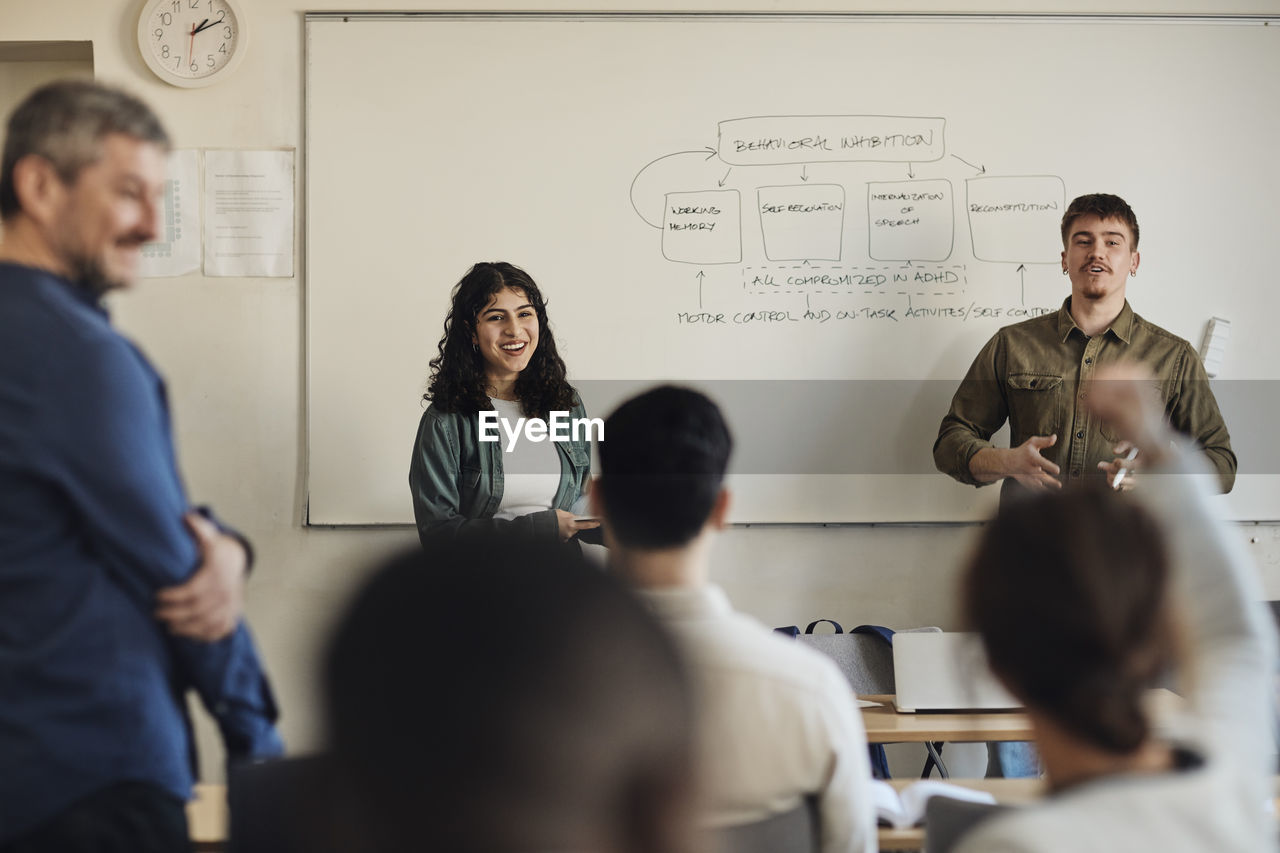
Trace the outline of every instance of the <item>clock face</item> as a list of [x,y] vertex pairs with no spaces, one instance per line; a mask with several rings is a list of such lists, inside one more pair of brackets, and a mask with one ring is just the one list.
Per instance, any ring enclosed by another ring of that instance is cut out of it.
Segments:
[[179,86],[203,86],[213,82],[231,69],[243,53],[244,41],[241,18],[235,5],[229,0],[149,0],[140,18],[138,34],[140,50],[149,67],[162,79]]

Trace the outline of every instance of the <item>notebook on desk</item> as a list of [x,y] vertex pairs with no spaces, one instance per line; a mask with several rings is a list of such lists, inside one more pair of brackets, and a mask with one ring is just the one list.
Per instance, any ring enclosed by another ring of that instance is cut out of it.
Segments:
[[918,633],[896,633],[893,638],[893,658],[896,692],[894,703],[898,711],[903,713],[978,710],[1012,710],[1022,707],[998,682],[990,670],[977,634],[962,632],[922,632]]

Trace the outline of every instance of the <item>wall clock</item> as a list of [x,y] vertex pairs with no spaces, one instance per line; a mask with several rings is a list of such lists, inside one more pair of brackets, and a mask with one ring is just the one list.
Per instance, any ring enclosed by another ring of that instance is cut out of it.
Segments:
[[138,22],[138,46],[144,61],[159,78],[173,85],[183,87],[201,87],[217,82],[232,72],[245,53],[247,37],[240,5],[232,0],[146,0]]

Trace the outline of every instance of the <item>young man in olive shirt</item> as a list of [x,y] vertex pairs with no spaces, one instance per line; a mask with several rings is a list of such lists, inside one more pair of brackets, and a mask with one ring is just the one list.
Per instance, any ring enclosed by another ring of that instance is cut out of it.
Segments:
[[[1127,278],[1137,275],[1139,260],[1137,219],[1122,198],[1106,194],[1080,196],[1071,203],[1062,220],[1062,271],[1071,278],[1072,292],[1059,311],[1001,329],[978,354],[943,420],[932,452],[938,469],[962,482],[978,486],[1005,479],[1002,500],[1015,488],[1046,489],[1101,476],[1114,481],[1126,449],[1083,405],[1083,384],[1101,365],[1124,357],[1144,364],[1156,375],[1166,413],[1174,429],[1195,438],[1218,475],[1223,492],[1231,490],[1237,466],[1227,431],[1201,362],[1190,344],[1134,314],[1125,297]],[[992,446],[989,438],[1007,419],[1011,426],[1010,448]],[[1123,486],[1131,488],[1138,478],[1127,474]],[[1122,464],[1133,469],[1142,464],[1139,459]]]

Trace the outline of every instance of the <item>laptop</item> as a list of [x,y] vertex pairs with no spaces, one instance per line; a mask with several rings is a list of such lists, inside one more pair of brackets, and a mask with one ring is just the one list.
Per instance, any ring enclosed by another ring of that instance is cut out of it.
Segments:
[[965,632],[900,632],[893,635],[893,657],[896,692],[894,703],[898,711],[903,713],[982,710],[1017,710],[1022,706],[999,683],[991,672],[977,634]]

